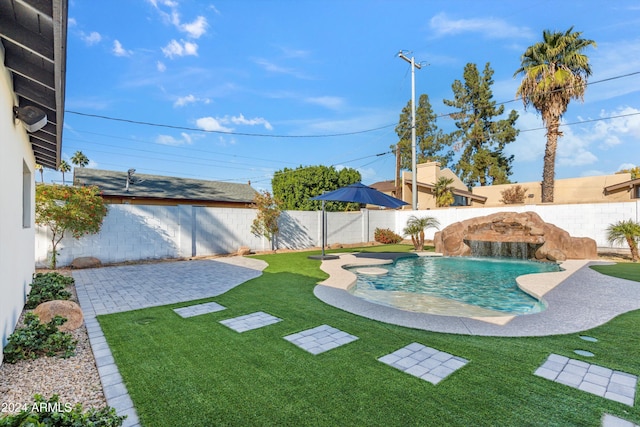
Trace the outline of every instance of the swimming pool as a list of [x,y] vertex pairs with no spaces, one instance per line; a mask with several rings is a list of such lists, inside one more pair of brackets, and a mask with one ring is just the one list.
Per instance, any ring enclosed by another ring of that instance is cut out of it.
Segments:
[[527,274],[560,271],[558,264],[501,258],[439,257],[408,257],[398,259],[394,264],[381,266],[389,271],[382,275],[362,274],[357,271],[363,270],[363,266],[346,268],[357,275],[356,285],[350,290],[353,294],[373,302],[413,311],[426,312],[429,304],[433,304],[434,299],[443,299],[471,305],[502,314],[529,314],[544,311],[544,303],[519,289],[516,283],[516,277]]

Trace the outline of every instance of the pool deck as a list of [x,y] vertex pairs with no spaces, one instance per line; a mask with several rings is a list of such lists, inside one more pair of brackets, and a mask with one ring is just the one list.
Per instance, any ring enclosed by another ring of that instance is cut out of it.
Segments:
[[[545,301],[547,309],[538,313],[517,316],[509,315],[493,315],[490,311],[434,297],[434,313],[422,313],[409,311],[367,301],[350,293],[349,288],[355,284],[356,276],[342,266],[377,266],[392,263],[395,259],[409,255],[405,253],[361,253],[356,254],[341,254],[339,259],[322,261],[321,269],[331,276],[315,287],[314,294],[322,301],[337,308],[371,319],[407,327],[445,333],[490,336],[541,336],[581,332],[603,324],[621,314],[640,308],[640,283],[603,275],[589,268],[589,264],[604,264],[598,261],[580,260],[568,260],[560,264],[565,271],[527,275],[517,278],[518,285],[527,292]],[[417,256],[439,256],[432,253],[421,253]]]

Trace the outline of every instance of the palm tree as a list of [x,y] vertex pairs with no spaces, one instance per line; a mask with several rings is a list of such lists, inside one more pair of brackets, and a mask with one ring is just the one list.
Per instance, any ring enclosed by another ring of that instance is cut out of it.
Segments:
[[434,182],[434,194],[436,198],[436,207],[445,207],[449,206],[454,203],[455,200],[450,186],[454,181],[454,179],[441,176],[435,184]]
[[41,176],[41,183],[43,183],[44,182],[43,177],[43,166],[39,164],[36,163],[35,165],[35,169],[39,171]]
[[65,184],[65,173],[70,171],[71,169],[70,165],[64,160],[62,160],[61,159],[58,170],[62,172],[63,184],[64,186]]
[[638,247],[638,241],[640,241],[640,224],[631,220],[621,221],[611,225],[607,229],[607,239],[611,245],[627,243],[631,251],[632,261],[637,262],[639,258]]
[[410,235],[416,251],[422,251],[424,248],[424,237],[425,235],[424,230],[428,228],[438,228],[440,224],[436,218],[432,217],[425,217],[419,218],[415,216],[411,216],[408,220],[406,226],[403,230],[404,235]]
[[70,159],[73,164],[80,167],[84,167],[88,165],[89,161],[89,159],[80,151],[76,151],[72,157]]
[[521,59],[521,67],[515,72],[514,77],[522,73],[523,79],[515,95],[522,98],[525,108],[531,105],[541,114],[543,122],[547,130],[547,139],[544,158],[542,190],[542,202],[553,202],[555,157],[558,137],[562,136],[559,126],[562,115],[566,112],[571,99],[582,100],[586,89],[587,77],[592,75],[588,57],[582,53],[585,48],[596,45],[595,41],[581,38],[582,32],[573,32],[573,26],[565,32],[552,32],[548,30],[543,30],[543,40],[527,48]]

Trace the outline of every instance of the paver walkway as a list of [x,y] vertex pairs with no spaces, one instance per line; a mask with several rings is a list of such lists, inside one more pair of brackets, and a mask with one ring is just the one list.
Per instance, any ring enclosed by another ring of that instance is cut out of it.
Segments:
[[433,348],[425,346],[419,343],[412,343],[392,353],[378,359],[379,361],[409,374],[430,382],[435,385],[454,372],[467,364],[467,360]]
[[292,343],[306,351],[312,354],[319,354],[330,350],[359,339],[359,338],[338,329],[325,324],[320,326],[283,337],[284,339]]
[[259,276],[267,264],[261,260],[239,257],[230,257],[211,260],[168,262],[100,268],[73,271],[78,299],[82,309],[90,341],[108,405],[115,408],[119,415],[128,415],[122,427],[140,427],[139,419],[96,317],[96,315],[113,313],[195,300],[219,295],[246,281]]
[[587,392],[631,406],[634,406],[635,393],[637,382],[637,376],[607,368],[552,353],[543,364],[535,371],[535,375]]

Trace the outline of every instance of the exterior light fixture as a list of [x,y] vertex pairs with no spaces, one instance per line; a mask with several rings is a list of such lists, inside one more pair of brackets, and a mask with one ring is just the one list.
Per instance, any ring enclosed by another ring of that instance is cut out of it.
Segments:
[[38,108],[33,106],[17,107],[17,106],[13,108],[15,118],[20,120],[23,124],[26,130],[31,133],[35,132],[43,128],[47,123],[47,116],[45,112]]

